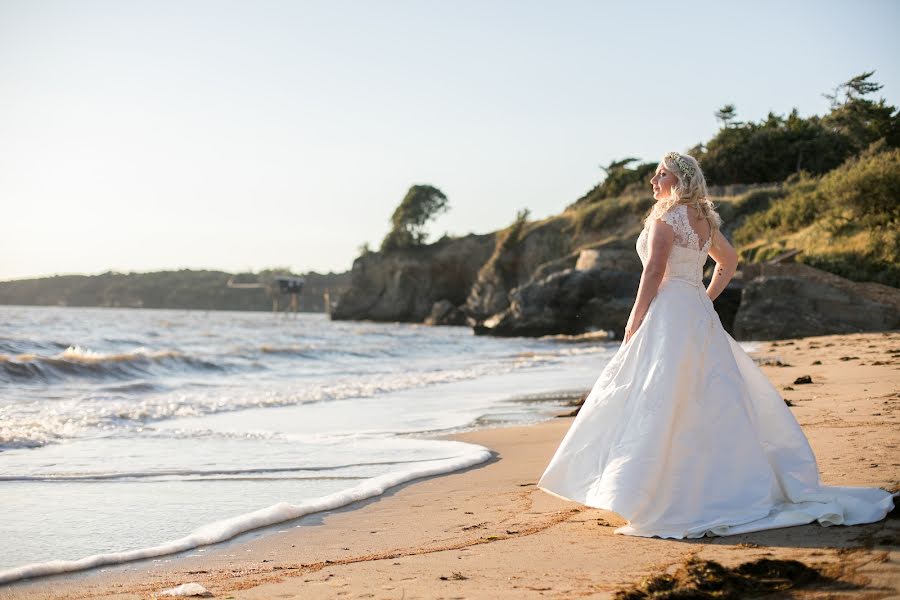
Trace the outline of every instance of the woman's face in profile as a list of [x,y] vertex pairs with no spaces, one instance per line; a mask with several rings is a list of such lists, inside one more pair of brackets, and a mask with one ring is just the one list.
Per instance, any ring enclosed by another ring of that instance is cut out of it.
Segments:
[[677,183],[677,177],[668,169],[664,163],[660,163],[656,170],[655,175],[651,178],[650,182],[653,188],[653,196],[655,200],[659,200],[669,197],[672,189]]

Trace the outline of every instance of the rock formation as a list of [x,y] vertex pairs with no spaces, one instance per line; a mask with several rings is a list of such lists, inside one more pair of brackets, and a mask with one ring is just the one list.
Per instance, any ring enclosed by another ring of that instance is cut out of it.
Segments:
[[427,325],[467,325],[467,317],[461,309],[448,300],[444,299],[437,302],[433,305],[431,312],[424,322]]
[[387,321],[423,322],[431,313],[436,302],[444,300],[455,306],[463,305],[479,271],[495,249],[495,233],[479,235],[472,234],[459,238],[445,239],[429,245],[385,252],[371,252],[357,258],[352,266],[350,288],[340,296],[331,316],[335,320],[349,319]]
[[735,338],[745,340],[766,340],[843,333],[900,329],[900,289],[872,282],[857,282],[799,263],[777,264],[750,265],[744,269],[747,280],[735,320]]
[[560,261],[559,266],[568,266],[566,260],[574,263],[575,257],[568,256],[572,250],[572,239],[562,230],[566,224],[563,220],[555,219],[533,225],[526,230],[523,224],[517,223],[499,233],[494,251],[479,271],[477,278],[468,295],[464,309],[469,316],[478,322],[509,308],[510,292],[517,287],[531,280],[541,266]]
[[475,328],[476,333],[506,336],[536,336],[554,334],[576,334],[600,330],[616,332],[623,327],[633,304],[640,277],[640,272],[607,271],[600,269],[577,270],[573,268],[554,273],[543,279],[531,282],[512,291],[508,308],[486,320]]

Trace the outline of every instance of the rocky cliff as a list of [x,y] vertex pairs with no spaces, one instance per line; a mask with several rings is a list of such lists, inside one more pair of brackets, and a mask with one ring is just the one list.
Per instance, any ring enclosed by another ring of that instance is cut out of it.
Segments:
[[422,322],[430,315],[435,304],[444,300],[457,307],[465,302],[481,268],[494,251],[496,234],[490,233],[443,240],[426,246],[382,252],[368,252],[354,261],[350,276],[350,287],[338,298],[330,317],[335,320],[348,319],[391,321]]
[[489,258],[481,267],[465,301],[464,312],[477,321],[485,319],[508,308],[510,304],[510,293],[518,287],[530,281],[543,269],[545,275],[558,268],[565,268],[570,262],[574,264],[575,257],[572,253],[574,240],[565,232],[565,222],[557,219],[553,219],[529,226],[523,223],[517,223],[498,234],[495,247]]
[[646,200],[621,201],[614,212],[606,205],[582,207],[537,222],[518,221],[496,233],[458,238],[410,249],[365,254],[354,262],[349,290],[340,297],[331,318],[426,322],[430,324],[469,324],[479,332],[500,335],[534,335],[622,329],[640,276],[640,264],[634,246]]

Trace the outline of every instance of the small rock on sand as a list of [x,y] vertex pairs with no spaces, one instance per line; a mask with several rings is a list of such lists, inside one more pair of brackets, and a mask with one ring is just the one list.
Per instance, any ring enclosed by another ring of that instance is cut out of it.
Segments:
[[213,594],[201,585],[197,583],[192,582],[190,583],[186,583],[160,592],[160,596],[183,597],[187,597],[191,596],[198,597],[213,597]]

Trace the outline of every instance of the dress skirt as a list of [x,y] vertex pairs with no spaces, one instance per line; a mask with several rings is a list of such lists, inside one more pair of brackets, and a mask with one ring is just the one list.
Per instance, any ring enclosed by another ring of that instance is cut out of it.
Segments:
[[540,488],[555,495],[593,507],[615,511],[629,522],[614,533],[679,539],[732,534],[818,522],[825,526],[878,522],[894,507],[892,494],[878,488],[821,485],[816,460],[807,439],[779,392],[737,342],[724,330],[704,287],[683,279],[666,279],[662,282],[637,332],[621,346],[601,373],[539,481]]

